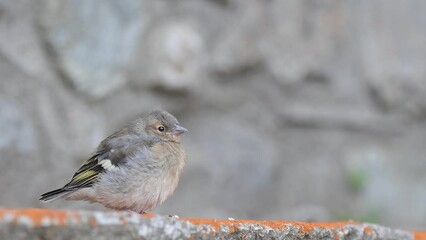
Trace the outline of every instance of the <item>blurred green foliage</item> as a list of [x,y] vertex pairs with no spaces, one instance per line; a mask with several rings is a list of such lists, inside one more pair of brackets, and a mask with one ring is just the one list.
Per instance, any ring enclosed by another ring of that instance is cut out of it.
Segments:
[[367,183],[367,175],[364,169],[356,169],[351,171],[348,174],[347,179],[351,190],[358,192],[364,189]]
[[381,214],[379,210],[378,210],[373,209],[366,212],[358,213],[345,212],[341,212],[337,214],[336,219],[339,221],[345,221],[352,220],[358,222],[378,223],[380,223],[382,219],[381,218]]

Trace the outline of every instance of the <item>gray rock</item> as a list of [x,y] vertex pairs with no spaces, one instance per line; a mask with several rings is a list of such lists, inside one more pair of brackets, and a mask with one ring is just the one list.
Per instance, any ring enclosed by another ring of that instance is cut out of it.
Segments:
[[[90,153],[104,134],[103,120],[90,111],[84,103],[72,100],[71,96],[56,83],[41,79],[33,79],[24,74],[16,67],[6,62],[4,58],[0,58],[0,71],[5,79],[0,82],[0,129],[2,133],[0,137],[0,151],[2,184],[0,190],[4,192],[1,197],[1,203],[6,205],[13,206],[36,204],[39,194],[52,188],[60,186],[65,183],[64,172],[71,173],[78,166],[80,161]],[[17,197],[21,201],[16,201]]]
[[0,106],[0,132],[2,132],[2,136],[0,139],[0,149],[10,148],[14,148],[20,153],[30,153],[36,151],[36,143],[34,133],[35,130],[32,122],[26,120],[30,118],[27,117],[21,109],[12,102],[3,101]]
[[0,220],[0,237],[6,239],[26,239],[30,238],[55,239],[79,239],[83,238],[96,239],[214,239],[329,239],[369,239],[373,240],[388,239],[394,239],[409,240],[414,239],[413,233],[372,224],[349,223],[341,226],[332,227],[316,226],[312,224],[312,229],[306,229],[301,223],[288,223],[283,226],[275,222],[275,227],[270,227],[266,221],[253,222],[239,221],[234,223],[214,220],[201,224],[195,225],[188,221],[158,216],[151,218],[146,218],[134,213],[124,212],[80,212],[69,213],[56,219],[48,216],[37,216],[43,219],[41,226],[37,224],[35,220],[24,214],[18,214],[10,213]]
[[360,6],[358,11],[360,20],[357,23],[357,30],[356,35],[363,35],[357,43],[360,54],[361,69],[371,89],[372,96],[376,102],[377,106],[383,111],[401,111],[414,116],[424,117],[426,113],[425,99],[426,93],[425,81],[426,73],[422,62],[426,61],[426,49],[422,43],[426,41],[426,31],[418,31],[422,28],[422,24],[426,19],[423,15],[413,18],[409,10],[425,8],[426,4],[420,0],[402,4],[385,3],[381,4],[374,3],[368,6]]
[[224,30],[219,33],[218,41],[215,41],[210,63],[212,70],[222,73],[227,74],[239,72],[255,67],[261,63],[260,40],[265,36],[263,27],[266,23],[264,7],[265,7],[263,3],[256,1],[247,1],[243,4],[240,0],[233,4],[235,9],[232,13],[228,13],[224,18],[218,21],[223,21],[222,29]]
[[14,1],[1,0],[0,5],[0,53],[9,61],[15,65],[28,75],[40,77],[52,77],[54,74],[54,69],[52,69],[46,57],[47,54],[43,48],[43,44],[39,37],[35,20],[37,17],[37,2],[24,0]]
[[58,67],[64,78],[79,91],[94,98],[100,98],[115,90],[126,83],[126,79],[123,69],[130,60],[137,46],[138,37],[142,30],[141,7],[141,2],[137,0],[115,1],[61,1],[61,2],[46,0],[40,14],[40,22],[44,30],[43,36],[50,47],[54,62]]
[[132,64],[132,78],[135,86],[146,87],[159,87],[166,90],[179,91],[193,89],[203,81],[203,76],[205,56],[204,43],[204,39],[194,26],[190,22],[172,20],[155,24],[155,23],[144,33],[139,56]]

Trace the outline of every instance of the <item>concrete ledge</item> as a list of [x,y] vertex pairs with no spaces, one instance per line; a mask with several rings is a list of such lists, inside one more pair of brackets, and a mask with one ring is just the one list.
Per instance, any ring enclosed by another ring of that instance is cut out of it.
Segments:
[[151,215],[140,215],[130,212],[113,212],[68,211],[39,209],[0,209],[0,239],[190,239],[210,239],[214,238],[227,239],[349,239],[426,239],[426,232],[413,232],[393,229],[374,224],[351,222],[317,223],[278,221],[232,220],[188,219],[177,219],[168,217]]

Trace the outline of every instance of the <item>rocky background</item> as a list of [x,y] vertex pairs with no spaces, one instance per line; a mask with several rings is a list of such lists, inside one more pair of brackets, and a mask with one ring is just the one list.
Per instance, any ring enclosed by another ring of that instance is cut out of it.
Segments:
[[159,105],[175,114],[183,125],[191,131],[183,137],[189,158],[176,194],[153,212],[166,215],[175,214],[185,217],[220,218],[280,219],[306,221],[330,221],[350,219],[378,223],[401,228],[426,228],[426,162],[426,2],[421,0],[404,1],[212,0],[117,0],[59,0],[0,0],[0,207],[27,207],[103,209],[100,205],[59,201],[45,206],[37,201],[41,193],[63,185],[102,139],[138,116]]

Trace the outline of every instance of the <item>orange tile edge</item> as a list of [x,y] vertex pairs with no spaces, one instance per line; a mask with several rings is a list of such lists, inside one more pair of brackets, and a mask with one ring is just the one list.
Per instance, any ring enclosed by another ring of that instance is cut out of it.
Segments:
[[[270,221],[260,220],[227,220],[207,219],[185,218],[181,218],[178,220],[187,221],[195,225],[207,225],[215,230],[219,230],[224,225],[228,227],[232,231],[241,224],[256,224],[268,227],[274,229],[287,229],[289,225],[299,227],[301,231],[308,233],[314,228],[325,228],[323,229],[332,228],[342,228],[347,225],[360,225],[363,223],[355,222],[314,222],[310,223],[306,222],[296,222],[281,220],[274,220]],[[77,223],[82,221],[82,217],[77,210],[64,210],[42,209],[33,209],[0,209],[0,219],[7,220],[7,221],[24,223],[27,219],[33,226],[38,227],[51,222],[57,225],[63,225],[70,221]],[[416,231],[412,231],[415,240],[426,240],[426,232]],[[154,214],[149,213],[141,215],[141,216],[150,218],[155,216]],[[373,231],[368,225],[364,230],[366,232]],[[95,219],[89,223],[96,225]],[[125,220],[121,221],[125,224]]]

